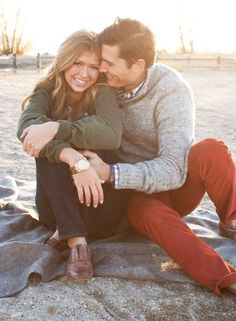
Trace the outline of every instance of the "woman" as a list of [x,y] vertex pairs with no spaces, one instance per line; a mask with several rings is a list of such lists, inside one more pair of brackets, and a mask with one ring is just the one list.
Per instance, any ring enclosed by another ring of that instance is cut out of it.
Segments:
[[[83,30],[74,33],[65,40],[60,47],[56,56],[45,77],[35,87],[32,94],[23,101],[22,106],[24,110],[19,120],[17,135],[22,141],[24,151],[36,158],[37,183],[36,196],[36,204],[40,220],[54,232],[50,239],[46,240],[45,243],[59,250],[64,250],[67,245],[70,249],[67,267],[67,278],[77,282],[88,280],[93,274],[90,251],[85,237],[94,238],[106,237],[113,234],[126,208],[128,195],[126,191],[115,191],[108,182],[101,182],[87,160],[79,150],[83,149],[110,150],[118,148],[120,144],[122,131],[121,119],[116,99],[116,94],[107,85],[98,82],[100,62],[100,48],[95,34]],[[107,153],[102,153],[103,158]],[[103,204],[104,194],[106,199]],[[89,206],[92,200],[93,206]]]

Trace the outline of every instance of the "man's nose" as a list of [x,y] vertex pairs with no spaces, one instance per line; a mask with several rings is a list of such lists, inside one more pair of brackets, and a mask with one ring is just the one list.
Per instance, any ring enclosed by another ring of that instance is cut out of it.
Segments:
[[104,73],[107,72],[106,64],[103,60],[100,66],[100,70],[99,71]]

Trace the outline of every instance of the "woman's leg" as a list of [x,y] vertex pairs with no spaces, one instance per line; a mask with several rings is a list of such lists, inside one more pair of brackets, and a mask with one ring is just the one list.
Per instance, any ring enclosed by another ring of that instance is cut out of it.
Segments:
[[[55,220],[60,236],[61,239],[68,239],[68,243],[71,249],[67,266],[67,275],[68,279],[78,282],[88,280],[93,274],[90,251],[84,237],[88,235],[91,238],[100,238],[109,236],[113,234],[116,228],[125,212],[128,196],[128,191],[115,191],[110,185],[104,184],[103,188],[105,197],[104,204],[98,206],[98,208],[88,207],[79,203],[76,189],[72,182],[71,175],[67,166],[63,164],[54,164],[50,163],[45,159],[38,159],[36,163],[38,180],[41,184],[40,185],[41,190],[47,198],[51,208],[50,215],[47,211],[39,213],[43,222],[48,222],[51,220]],[[40,196],[37,200],[40,201]]]
[[[86,229],[81,214],[81,205],[78,200],[76,189],[73,183],[72,178],[67,165],[63,164],[50,163],[46,158],[36,159],[37,180],[39,183],[39,189],[36,194],[37,204],[40,219],[47,225],[54,226],[50,222],[54,222],[59,232],[60,239],[66,239],[77,236],[86,236]],[[46,205],[42,204],[43,199],[47,199]]]
[[[57,241],[57,231],[58,231],[60,239],[68,241],[68,243],[70,250],[67,266],[67,278],[72,281],[79,282],[89,280],[93,275],[93,271],[90,251],[87,245],[85,237],[86,235],[86,228],[83,221],[82,214],[83,205],[79,204],[77,192],[67,165],[50,163],[47,159],[36,159],[37,181],[40,182],[37,192],[37,204],[40,219],[48,226],[50,221],[55,223],[50,225],[52,229],[53,225],[57,230],[47,244],[48,244],[56,248],[61,242]],[[45,206],[40,203],[46,198],[47,202]]]
[[129,190],[116,190],[109,184],[103,184],[104,198],[104,203],[99,205],[96,209],[91,206],[88,208],[84,208],[84,222],[86,227],[87,233],[88,238],[93,239],[98,239],[111,236],[115,233],[118,226],[121,221],[125,216],[127,212],[128,201],[129,197]]
[[[35,199],[36,207],[38,212],[39,218],[40,221],[53,231],[55,231],[57,227],[56,219],[55,218],[51,204],[41,182],[40,176],[38,170],[36,172],[36,194]],[[37,170],[37,165],[36,168]]]

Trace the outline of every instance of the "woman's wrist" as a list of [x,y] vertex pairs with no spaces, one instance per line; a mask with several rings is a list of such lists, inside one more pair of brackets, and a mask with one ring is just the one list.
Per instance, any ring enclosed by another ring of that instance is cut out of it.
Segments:
[[63,148],[61,152],[60,153],[59,157],[60,161],[61,161],[67,164],[71,167],[72,166],[78,161],[83,158],[84,158],[84,156],[76,150],[72,148]]

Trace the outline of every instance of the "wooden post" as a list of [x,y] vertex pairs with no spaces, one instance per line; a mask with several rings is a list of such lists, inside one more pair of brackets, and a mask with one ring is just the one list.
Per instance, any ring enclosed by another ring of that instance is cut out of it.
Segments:
[[37,70],[39,71],[41,68],[41,57],[39,52],[37,55]]
[[16,72],[17,66],[17,58],[16,53],[13,53],[12,57],[13,55],[13,68]]
[[188,55],[187,58],[187,68],[189,71],[190,63],[190,58],[191,60],[190,55]]
[[216,57],[217,68],[220,69],[221,60],[221,56],[220,55]]

